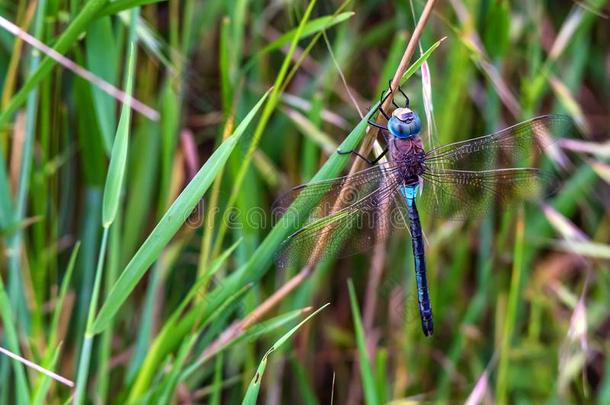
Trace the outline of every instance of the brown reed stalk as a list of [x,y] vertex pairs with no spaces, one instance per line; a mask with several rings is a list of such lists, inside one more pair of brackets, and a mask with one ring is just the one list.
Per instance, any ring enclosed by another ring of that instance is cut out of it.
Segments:
[[[295,289],[312,274],[313,269],[317,263],[324,248],[331,232],[329,232],[322,236],[308,262],[299,272],[243,319],[235,322],[232,326],[208,346],[211,348],[219,348],[224,346],[241,335],[247,328],[255,323],[278,303]],[[436,0],[428,0],[420,18],[409,41],[399,65],[392,80],[392,89],[396,88],[407,69],[411,60],[420,38],[424,27],[430,16]],[[372,136],[366,137],[360,149],[361,154],[369,150],[375,138]],[[356,173],[360,167],[357,159],[350,169],[350,174]],[[343,198],[342,192],[331,212],[336,212],[340,208],[340,202]],[[209,358],[212,351],[206,350],[200,360]],[[391,104],[391,100],[389,97],[383,105],[384,108],[389,108]],[[377,117],[378,123],[384,117]]]
[[[377,293],[385,261],[386,246],[386,240],[387,234],[383,237],[376,239],[371,260],[371,270],[369,274],[369,281],[367,285],[363,310],[363,325],[367,334],[372,336],[373,321],[377,302]],[[396,89],[400,84],[401,79],[408,67],[418,43],[424,27],[430,16],[436,0],[430,0],[426,5],[418,22],[391,82],[391,89]],[[361,146],[359,153],[368,153],[376,137],[371,136],[366,138]],[[386,110],[391,107],[392,97],[388,97],[381,107]],[[379,124],[385,120],[382,114],[378,114],[377,121]],[[367,347],[372,350],[375,346],[373,341],[369,341]],[[362,160],[356,160],[354,166],[361,164]],[[385,205],[391,203],[391,201],[384,201]],[[368,148],[365,141],[369,141]]]
[[[371,269],[365,298],[363,324],[368,337],[367,342],[367,347],[371,352],[376,344],[372,333],[373,321],[377,300],[377,292],[384,266],[386,248],[386,237],[376,238],[371,263]],[[408,68],[424,28],[437,0],[428,0],[404,52],[398,67],[391,81],[391,91],[397,89],[404,74]],[[347,404],[360,403],[362,390],[361,385],[357,383],[360,375],[357,367],[353,367],[350,388],[348,394]],[[359,149],[359,154],[366,156],[370,151],[376,138],[377,131],[369,131],[369,136],[365,137]],[[356,159],[350,170],[351,175],[362,168],[363,163],[362,159]],[[390,95],[380,107],[387,111],[391,106],[393,95]],[[376,122],[381,124],[386,119],[382,114],[378,114]],[[358,354],[354,353],[354,364],[358,365]],[[392,202],[384,201],[385,205]]]

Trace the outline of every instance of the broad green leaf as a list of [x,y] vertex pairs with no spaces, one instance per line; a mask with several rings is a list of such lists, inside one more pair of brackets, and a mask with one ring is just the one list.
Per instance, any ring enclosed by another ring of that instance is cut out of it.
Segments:
[[108,295],[93,325],[93,333],[97,334],[104,330],[133,290],[151,264],[156,260],[163,249],[180,228],[210,185],[219,171],[223,166],[240,138],[269,94],[268,91],[259,101],[240,124],[232,135],[217,149],[173,203],[163,216],[157,225],[128,264]]

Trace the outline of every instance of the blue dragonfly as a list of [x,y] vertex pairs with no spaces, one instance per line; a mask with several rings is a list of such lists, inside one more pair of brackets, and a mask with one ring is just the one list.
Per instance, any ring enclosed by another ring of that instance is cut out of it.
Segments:
[[[426,152],[420,136],[422,124],[417,112],[409,108],[409,98],[398,88],[406,101],[402,108],[392,101],[395,108],[389,116],[381,106],[393,92],[391,88],[386,95],[382,95],[378,109],[387,121],[387,127],[369,119],[369,125],[379,128],[386,138],[387,146],[383,153],[372,161],[354,151],[337,151],[341,154],[353,154],[367,161],[371,167],[347,176],[297,186],[279,198],[274,205],[282,213],[297,206],[297,212],[309,211],[303,226],[284,240],[276,257],[279,267],[304,265],[361,252],[373,246],[377,238],[386,238],[394,229],[407,228],[410,233],[422,330],[425,336],[432,336],[433,324],[424,253],[424,240],[418,209],[418,204],[433,215],[449,218],[470,218],[486,212],[493,204],[509,209],[512,201],[539,197],[549,178],[540,168],[546,149],[552,146],[552,138],[564,136],[571,126],[570,118],[562,115],[545,115],[536,117],[488,135],[438,147]],[[389,157],[386,162],[378,163],[385,154]]]

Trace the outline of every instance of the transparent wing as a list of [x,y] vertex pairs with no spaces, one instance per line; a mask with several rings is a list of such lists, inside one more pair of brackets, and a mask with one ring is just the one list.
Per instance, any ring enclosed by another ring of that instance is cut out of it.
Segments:
[[432,170],[446,169],[465,170],[488,170],[496,168],[506,168],[523,167],[532,163],[536,163],[543,153],[551,148],[557,138],[565,137],[574,127],[569,117],[561,115],[546,115],[534,118],[485,136],[441,146],[426,153],[426,165]]
[[293,214],[307,215],[299,221],[295,219],[296,223],[311,222],[316,219],[329,215],[364,198],[380,187],[381,181],[386,177],[395,177],[398,173],[398,168],[391,161],[359,171],[353,174],[328,180],[310,183],[298,186],[290,190],[278,198],[273,204],[272,210],[275,219],[279,219],[289,212]]
[[[398,192],[399,178],[389,165],[390,170],[384,173],[379,166],[376,171],[368,169],[367,181],[357,188],[357,199],[348,205],[322,216],[318,215],[311,216],[305,226],[293,234],[283,242],[276,257],[276,261],[280,267],[297,266],[320,262],[330,258],[348,256],[365,250],[373,246],[376,239],[386,237],[392,229],[406,227],[406,217]],[[340,182],[345,182],[345,178],[334,180],[335,185]],[[333,186],[330,190],[331,195],[337,193]],[[324,187],[316,187],[316,190],[324,190]],[[329,196],[325,195],[322,199],[326,200]],[[311,189],[308,193],[314,193]]]
[[543,176],[539,169],[533,168],[518,168],[514,169],[500,169],[488,171],[469,171],[441,170],[424,173],[424,184],[420,199],[423,202],[418,205],[424,210],[433,212],[447,218],[460,218],[475,217],[485,212],[493,204],[497,204],[504,208],[509,207],[512,201],[537,198],[542,195],[548,179]]
[[559,115],[548,115],[535,118],[486,136],[442,146],[427,153],[425,160],[424,184],[421,197],[421,208],[448,217],[468,217],[482,213],[495,203],[506,209],[515,200],[536,198],[545,194],[553,180],[553,176],[549,170],[543,170],[542,159],[545,151],[552,147],[555,139],[565,136],[572,128],[572,123],[569,118]]

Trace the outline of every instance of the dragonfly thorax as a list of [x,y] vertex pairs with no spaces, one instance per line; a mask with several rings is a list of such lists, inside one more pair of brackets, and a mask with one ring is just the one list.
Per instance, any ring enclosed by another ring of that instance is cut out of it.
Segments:
[[412,136],[408,138],[394,138],[390,140],[390,148],[391,160],[395,162],[400,169],[400,175],[405,184],[409,184],[418,182],[420,176],[425,172],[425,154],[420,136]]
[[404,139],[416,136],[418,136],[421,128],[421,121],[417,113],[408,108],[396,108],[393,112],[388,122],[388,130],[393,136],[400,139]]

